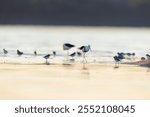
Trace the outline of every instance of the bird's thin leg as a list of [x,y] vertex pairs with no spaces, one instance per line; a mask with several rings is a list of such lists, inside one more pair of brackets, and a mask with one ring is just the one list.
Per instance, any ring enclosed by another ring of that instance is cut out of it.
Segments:
[[87,63],[86,57],[84,57],[85,59],[85,63]]
[[84,56],[85,56],[83,52],[83,63],[85,63],[85,61]]
[[69,59],[69,50],[67,50],[67,62]]
[[85,65],[87,61],[86,62],[85,53],[83,53],[83,69],[86,69]]
[[86,57],[85,56],[85,52],[83,55],[84,62],[87,63]]

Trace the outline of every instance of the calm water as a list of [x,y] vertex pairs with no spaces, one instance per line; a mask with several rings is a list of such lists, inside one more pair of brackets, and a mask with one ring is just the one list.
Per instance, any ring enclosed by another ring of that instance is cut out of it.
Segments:
[[[150,28],[126,28],[104,27],[62,27],[56,26],[58,27],[48,26],[0,26],[0,55],[1,59],[4,59],[2,51],[3,48],[7,49],[10,53],[5,58],[8,62],[8,58],[15,59],[15,61],[17,56],[16,54],[16,50],[19,49],[25,53],[25,55],[21,58],[21,57],[17,60],[24,61],[21,59],[25,58],[30,58],[32,62],[35,61],[39,60],[43,61],[42,57],[46,54],[50,53],[54,50],[56,51],[58,55],[56,59],[56,61],[61,61],[63,60],[66,53],[62,49],[62,44],[67,42],[70,43],[75,44],[77,47],[90,44],[92,49],[92,51],[87,54],[90,63],[91,62],[95,62],[99,63],[106,62],[111,62],[113,61],[112,57],[117,53],[115,52],[135,52],[137,57],[145,56],[146,52],[150,54]],[[33,54],[34,49],[35,50],[40,54],[36,59],[33,55]],[[70,51],[70,53],[75,51],[78,49],[74,48]]]

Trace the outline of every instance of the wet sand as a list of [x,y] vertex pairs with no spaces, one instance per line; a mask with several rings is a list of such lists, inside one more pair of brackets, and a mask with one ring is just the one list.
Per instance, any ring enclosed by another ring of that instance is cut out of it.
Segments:
[[60,65],[62,64],[56,65],[30,65],[8,64],[0,64],[0,99],[150,99],[150,69],[145,67],[141,67],[133,65],[120,65],[120,68],[114,68],[114,64],[89,64],[85,66],[87,68],[83,69],[83,64],[69,65]]

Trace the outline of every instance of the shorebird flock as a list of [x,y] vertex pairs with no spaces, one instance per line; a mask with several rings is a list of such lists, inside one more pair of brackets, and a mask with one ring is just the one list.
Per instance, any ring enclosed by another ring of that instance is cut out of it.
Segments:
[[[66,54],[66,61],[75,61],[74,57],[76,56],[81,57],[83,58],[83,62],[82,62],[83,64],[87,63],[86,54],[87,52],[91,51],[91,47],[90,45],[86,45],[78,47],[76,47],[76,45],[68,43],[64,43],[62,46],[63,50],[64,51],[68,52]],[[134,60],[135,62],[135,55],[137,54],[133,53],[129,53],[119,52],[113,57],[115,64],[115,68],[119,68],[119,64],[122,63],[123,60],[129,60],[133,62]],[[52,54],[47,54],[42,57],[45,59],[45,63],[48,64],[49,64],[48,58],[49,60],[52,55],[53,57],[53,58],[57,56],[56,51],[52,51]],[[150,55],[148,54],[146,54],[146,57],[141,57],[141,59],[140,57],[141,61],[146,60],[150,60]],[[21,56],[25,53],[19,50],[17,50],[16,53],[19,56]],[[6,58],[7,54],[9,54],[8,49],[7,51],[4,47],[3,52],[3,53]],[[34,56],[38,56],[38,52],[36,51],[34,51],[33,54]],[[73,48],[76,48],[76,51],[69,51]]]
[[[115,68],[118,68],[120,63],[124,60],[126,59],[131,61],[135,61],[135,53],[130,53],[118,52],[116,56],[113,57],[115,62]],[[141,57],[140,60],[142,61],[146,60],[150,60],[150,55],[148,54],[144,55],[147,57],[145,58],[146,57]]]
[[[73,48],[75,48],[76,46],[72,44],[68,43],[64,43],[63,46],[63,50],[66,51],[67,51],[67,55],[66,56],[67,60],[65,61],[70,61],[74,60],[75,55],[76,56],[83,57],[83,63],[87,63],[86,57],[86,53],[90,51],[91,50],[91,46],[89,45],[85,46],[87,45],[79,47],[78,48],[77,46],[77,51],[75,51],[71,53],[70,54],[70,49]],[[48,64],[49,64],[48,58],[49,60],[51,56],[56,57],[57,56],[56,51],[53,51],[52,54],[47,54],[42,57],[45,59],[45,63]],[[24,56],[24,52],[21,51],[17,49],[16,53],[20,58],[23,54]],[[6,58],[7,54],[9,54],[8,49],[7,51],[4,47],[3,52],[3,53]],[[35,50],[33,53],[34,56],[37,56],[38,54],[37,50],[36,52]],[[71,60],[70,58],[71,56]]]
[[135,55],[135,53],[130,53],[118,52],[116,56],[113,57],[115,61],[115,66],[116,68],[119,67],[119,64],[122,60],[127,59],[133,61],[134,61],[135,57],[134,59]]

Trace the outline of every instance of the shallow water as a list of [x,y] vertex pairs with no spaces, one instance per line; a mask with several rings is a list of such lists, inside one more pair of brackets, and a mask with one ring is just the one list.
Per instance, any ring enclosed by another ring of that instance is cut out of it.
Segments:
[[[44,61],[43,56],[46,54],[53,53],[51,52],[56,50],[57,54],[56,58],[51,57],[50,61],[56,62],[63,62],[65,59],[66,51],[65,53],[62,49],[62,44],[67,42],[70,43],[74,44],[78,47],[90,44],[92,49],[92,51],[88,53],[87,54],[87,58],[89,63],[108,63],[113,62],[113,61],[112,57],[118,52],[134,52],[136,53],[136,57],[140,58],[141,56],[145,56],[146,53],[150,53],[150,45],[149,47],[150,39],[150,28],[139,28],[107,27],[75,27],[67,26],[69,27],[61,26],[12,26],[6,25],[8,26],[0,26],[0,61],[3,62],[7,62],[9,63],[13,62],[34,63],[41,63]],[[19,49],[25,53],[22,57],[18,57],[16,54],[16,49]],[[4,57],[2,49],[4,48],[9,51],[8,55]],[[75,57],[76,61],[74,62],[82,62],[82,58],[80,57]],[[36,57],[32,54],[35,49],[39,55]],[[78,48],[73,48],[70,52],[71,53],[78,50],[76,49]]]

